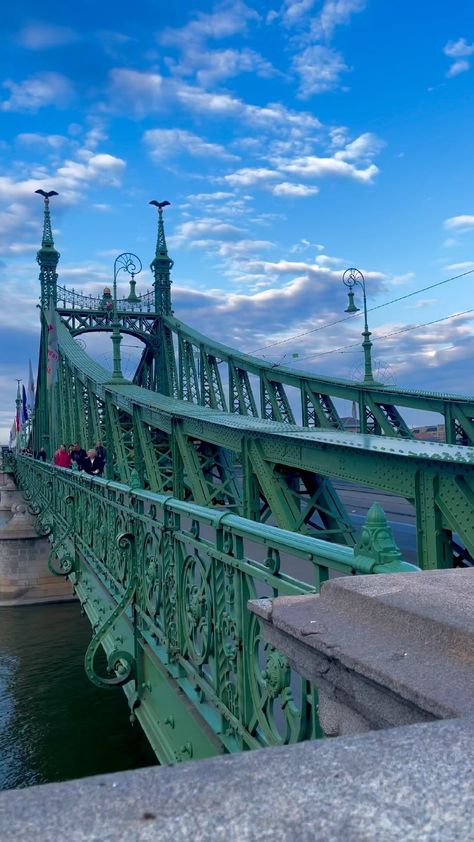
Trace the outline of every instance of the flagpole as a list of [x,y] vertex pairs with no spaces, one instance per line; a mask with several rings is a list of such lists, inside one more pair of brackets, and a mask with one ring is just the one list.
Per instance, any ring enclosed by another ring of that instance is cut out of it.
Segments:
[[31,361],[29,358],[29,374],[27,396],[28,420],[28,440],[34,453],[35,447],[33,440],[33,426],[35,411],[35,386]]
[[20,425],[21,397],[20,384],[22,381],[21,379],[17,379],[17,395],[15,403],[16,403],[16,444],[15,444],[17,452],[20,450]]

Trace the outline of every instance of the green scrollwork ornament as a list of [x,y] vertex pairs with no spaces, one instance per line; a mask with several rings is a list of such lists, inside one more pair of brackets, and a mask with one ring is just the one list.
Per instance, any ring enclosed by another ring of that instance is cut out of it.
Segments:
[[102,676],[95,671],[94,664],[95,658],[99,648],[103,643],[106,636],[110,633],[118,619],[123,615],[134,598],[136,591],[136,567],[134,555],[134,534],[125,532],[117,537],[116,544],[119,551],[123,552],[128,550],[128,554],[130,562],[129,567],[128,585],[122,598],[107,619],[99,626],[86,651],[84,662],[86,674],[91,682],[97,686],[106,688],[119,687],[126,684],[135,677],[136,672],[135,657],[124,649],[116,649],[109,654],[107,662],[108,673],[114,673],[114,675]]

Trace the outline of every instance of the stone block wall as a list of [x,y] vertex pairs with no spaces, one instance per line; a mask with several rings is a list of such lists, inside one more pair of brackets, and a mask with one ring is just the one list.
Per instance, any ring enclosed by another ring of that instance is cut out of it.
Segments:
[[63,578],[52,576],[48,569],[48,557],[50,546],[46,538],[42,537],[14,538],[3,538],[0,531],[0,607],[34,604],[75,599],[70,583]]
[[75,598],[71,584],[64,578],[52,575],[48,568],[48,558],[51,547],[47,538],[37,534],[33,521],[21,496],[10,477],[5,480],[5,475],[0,473],[0,510],[5,511],[9,503],[12,516],[0,530],[0,607],[15,606],[71,600]]

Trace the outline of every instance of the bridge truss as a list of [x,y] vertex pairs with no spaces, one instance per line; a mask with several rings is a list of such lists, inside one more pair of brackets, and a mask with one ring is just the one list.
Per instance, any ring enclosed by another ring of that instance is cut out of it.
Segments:
[[[100,297],[83,296],[57,285],[58,252],[54,249],[47,197],[43,238],[39,253],[42,327],[33,440],[35,449],[45,446],[49,455],[60,442],[104,440],[108,455],[105,480],[90,479],[18,458],[17,475],[60,562],[59,573],[68,574],[97,632],[86,658],[87,673],[95,680],[94,654],[103,645],[115,676],[109,681],[122,684],[161,760],[168,761],[304,738],[316,733],[313,689],[302,687],[297,704],[289,668],[279,654],[264,650],[255,620],[249,620],[245,601],[255,595],[313,591],[333,571],[352,573],[403,568],[383,517],[377,521],[378,539],[361,545],[332,481],[339,479],[403,497],[414,506],[419,564],[425,570],[453,565],[453,533],[463,541],[466,554],[474,555],[474,399],[401,390],[330,379],[269,364],[216,343],[176,319],[171,310],[170,267],[160,206],[152,292],[117,301],[116,320],[121,331],[142,340],[144,350],[133,381],[117,381],[82,349],[76,338],[86,333],[112,331],[109,290]],[[446,443],[415,442],[402,415],[403,408],[430,410],[445,419]],[[339,399],[358,403],[362,433],[345,432],[337,404]],[[283,551],[306,561],[306,576],[299,577],[280,557]],[[173,733],[173,706],[180,711],[179,733]],[[265,548],[265,556],[253,556],[248,543]],[[196,708],[202,736],[185,737],[196,731]]]

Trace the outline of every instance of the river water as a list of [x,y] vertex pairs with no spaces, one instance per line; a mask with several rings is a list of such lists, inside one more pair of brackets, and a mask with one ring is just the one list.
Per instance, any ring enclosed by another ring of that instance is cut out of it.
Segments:
[[81,615],[78,602],[0,609],[0,790],[105,773],[155,764],[156,758],[137,722],[132,728],[129,722],[129,710],[122,689],[101,690],[92,685],[86,677],[83,666],[83,657],[92,633],[90,623]]

